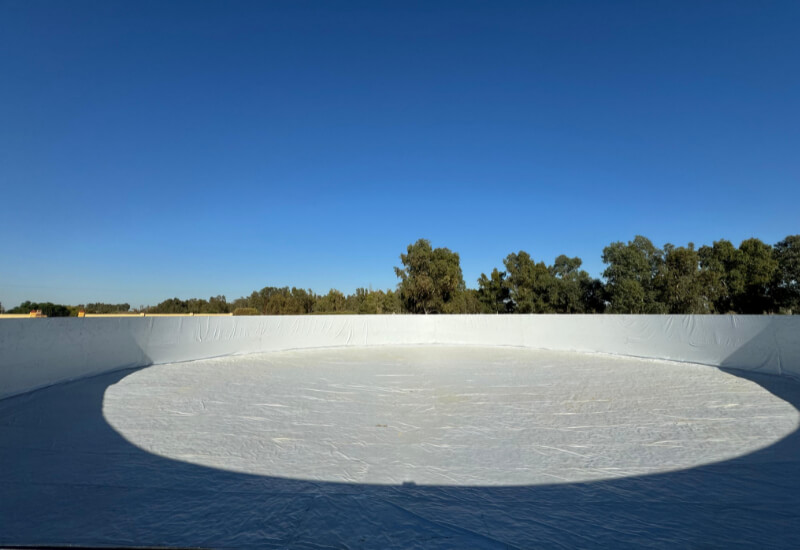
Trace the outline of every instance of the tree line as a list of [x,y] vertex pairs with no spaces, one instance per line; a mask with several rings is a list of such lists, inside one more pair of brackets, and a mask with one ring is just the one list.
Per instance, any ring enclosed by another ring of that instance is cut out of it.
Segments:
[[[512,252],[488,274],[482,273],[475,288],[467,288],[462,273],[459,254],[446,248],[433,248],[429,240],[421,239],[410,245],[400,257],[401,266],[393,268],[399,280],[396,290],[376,290],[359,288],[349,296],[333,288],[326,294],[316,294],[312,290],[293,287],[267,287],[229,302],[221,295],[203,299],[168,299],[156,305],[135,310],[151,313],[230,313],[241,315],[359,314],[419,313],[424,314],[468,313],[581,313],[694,314],[734,313],[747,314],[800,314],[800,234],[785,238],[773,246],[754,238],[745,240],[737,247],[725,239],[698,248],[692,243],[682,247],[668,244],[659,249],[647,237],[637,236],[629,242],[614,242],[603,249],[602,260],[606,266],[601,279],[591,277],[583,268],[581,258],[560,255],[549,265],[524,251]],[[79,309],[92,313],[129,312],[129,304],[92,304],[73,306],[25,302],[8,313],[40,309],[48,316],[76,315]]]
[[[581,268],[582,262],[578,257],[558,256],[552,265],[536,261],[526,252],[510,253],[503,261],[503,269],[494,268],[489,275],[481,274],[476,291],[467,290],[459,280],[458,255],[446,249],[431,249],[429,241],[421,240],[408,248],[408,254],[401,256],[405,269],[395,268],[399,277],[401,298],[406,309],[413,312],[520,313],[708,314],[721,313],[757,314],[800,314],[800,235],[792,235],[771,246],[755,238],[745,240],[737,247],[723,239],[697,249],[693,243],[683,246],[668,244],[658,249],[647,237],[639,236],[628,242],[615,242],[604,248],[602,258],[605,268],[602,280],[593,278]],[[430,294],[431,283],[437,276],[441,281],[439,294]],[[445,272],[441,262],[447,262],[449,271]]]
[[482,275],[478,282],[483,303],[492,304],[497,312],[556,313],[706,314],[721,313],[737,313],[741,314],[800,313],[800,234],[787,237],[772,247],[756,238],[744,240],[737,248],[728,240],[715,241],[713,245],[696,248],[693,243],[683,246],[666,245],[658,249],[647,237],[637,236],[629,242],[615,242],[604,248],[602,258],[606,267],[603,273],[604,281],[593,279],[581,268],[581,258],[557,257],[553,265],[547,266],[542,262],[535,263],[527,253],[510,254],[504,261],[505,270],[494,269],[490,277]]
[[113,304],[97,303],[74,305],[66,305],[56,304],[49,302],[38,302],[24,301],[17,307],[7,311],[4,313],[19,314],[27,314],[33,311],[40,311],[48,317],[62,317],[77,316],[79,311],[83,311],[86,313],[105,314],[130,312],[131,308],[130,304]]
[[347,295],[333,288],[326,294],[317,294],[309,289],[270,286],[230,302],[222,295],[209,298],[209,300],[199,299],[182,300],[177,298],[168,299],[153,307],[145,308],[147,313],[232,313],[236,315],[291,315],[314,314],[382,314],[403,312],[396,292],[358,288],[353,294]]

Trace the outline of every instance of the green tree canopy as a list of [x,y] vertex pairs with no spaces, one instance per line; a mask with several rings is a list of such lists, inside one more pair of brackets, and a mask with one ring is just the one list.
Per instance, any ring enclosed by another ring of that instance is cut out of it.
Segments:
[[401,302],[405,310],[414,313],[443,313],[456,312],[460,295],[465,289],[459,255],[446,248],[433,248],[427,239],[419,239],[416,243],[409,245],[406,254],[399,255],[404,268],[395,267],[395,273],[401,280],[398,286]]
[[78,307],[83,309],[85,313],[102,314],[129,312],[131,306],[127,303],[117,304],[95,303],[90,303],[83,306]]
[[[509,254],[503,261],[504,269],[494,268],[489,275],[480,274],[477,289],[467,289],[464,283],[458,254],[446,248],[432,248],[429,240],[421,239],[407,247],[406,253],[400,255],[403,266],[393,268],[400,282],[396,291],[358,288],[350,296],[332,288],[325,296],[296,287],[266,287],[228,303],[224,295],[187,299],[171,298],[149,308],[141,306],[139,311],[182,314],[227,313],[237,310],[270,315],[294,315],[316,313],[346,313],[379,314],[407,312],[416,313],[638,313],[663,313],[686,314],[727,313],[759,314],[768,313],[800,314],[800,235],[791,235],[771,246],[755,238],[745,240],[737,247],[723,238],[697,250],[692,242],[683,247],[666,243],[662,251],[644,236],[636,236],[632,241],[612,243],[603,249],[604,281],[593,278],[583,269],[581,258],[559,255],[551,266],[535,261],[525,250]],[[113,313],[130,311],[130,304],[89,303],[85,306],[26,301],[9,312],[18,314],[40,309],[47,316],[76,316],[81,309],[89,313]]]
[[554,278],[555,292],[551,306],[553,311],[557,313],[582,313],[595,310],[587,306],[586,299],[588,293],[593,286],[593,280],[585,270],[581,270],[582,260],[578,257],[569,257],[565,255],[561,255],[556,258],[554,265],[548,268]]
[[687,247],[676,247],[667,243],[664,248],[664,267],[657,285],[661,290],[661,300],[666,307],[667,313],[678,314],[709,313],[714,309],[700,270],[700,256],[693,243],[689,243]]
[[317,297],[312,291],[293,287],[265,287],[258,291],[254,291],[250,296],[237,299],[228,307],[232,310],[240,308],[252,308],[265,315],[292,315],[307,314],[313,311]]
[[773,292],[778,308],[787,313],[800,313],[800,235],[791,235],[774,245],[774,255],[778,265],[773,286]]
[[514,313],[546,313],[554,311],[552,305],[556,298],[557,291],[555,278],[544,262],[536,263],[530,255],[523,250],[516,253],[511,253],[504,260]]
[[740,267],[743,281],[743,292],[735,297],[735,304],[738,311],[742,313],[759,314],[771,312],[775,310],[775,304],[770,291],[778,272],[778,262],[773,255],[772,247],[755,238],[751,238],[742,242],[739,248],[741,261]]
[[741,252],[729,241],[722,239],[714,242],[712,246],[703,246],[698,250],[704,291],[707,298],[713,307],[713,311],[717,313],[727,313],[735,311],[734,298],[742,292],[744,288],[743,280],[740,268],[741,260]]
[[316,303],[314,311],[316,313],[343,313],[348,311],[347,306],[347,300],[345,296],[342,292],[332,288],[327,295],[319,297]]
[[506,279],[506,273],[494,268],[489,278],[483,273],[478,280],[477,300],[482,304],[482,311],[489,313],[512,313],[514,305],[510,296],[510,288]]
[[579,257],[558,256],[552,266],[546,266],[543,261],[536,263],[526,251],[508,254],[504,261],[505,271],[494,269],[488,278],[484,273],[478,280],[479,286],[476,297],[482,307],[481,311],[492,313],[565,313],[602,312],[605,308],[601,281],[592,279],[586,271],[580,269],[582,261]]
[[24,301],[18,306],[8,311],[7,313],[16,314],[27,314],[33,311],[41,311],[44,316],[51,317],[70,317],[70,311],[68,307],[64,305],[51,303],[52,302],[38,302]]
[[666,306],[659,299],[660,290],[659,285],[664,263],[662,251],[653,245],[650,240],[642,236],[637,236],[627,243],[615,242],[603,249],[602,261],[608,265],[603,274],[606,279],[606,293],[610,306],[610,311],[614,313],[666,313]]

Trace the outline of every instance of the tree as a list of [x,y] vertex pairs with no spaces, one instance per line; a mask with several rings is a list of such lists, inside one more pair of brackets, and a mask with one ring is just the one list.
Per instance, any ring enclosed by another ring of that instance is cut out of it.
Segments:
[[347,304],[346,309],[360,314],[373,314],[377,312],[377,305],[372,291],[362,287],[358,287],[354,294],[349,295],[345,298]]
[[[231,305],[227,303],[225,296],[219,295],[208,299],[191,298],[186,300],[182,300],[176,297],[164,301],[153,307],[148,308],[148,312],[153,313],[176,314],[190,314],[228,313],[232,311]],[[123,307],[128,304],[122,304]]]
[[232,311],[232,316],[255,316],[259,315],[258,309],[247,307],[240,307],[236,308]]
[[254,308],[262,314],[269,315],[295,315],[312,313],[316,297],[311,290],[285,287],[264,287],[260,291],[254,292],[248,297],[235,300],[229,307],[234,309],[239,308]]
[[582,261],[579,257],[558,256],[552,266],[547,266],[542,262],[536,263],[526,251],[508,254],[504,261],[506,271],[493,270],[489,278],[483,273],[478,280],[479,287],[476,297],[482,306],[481,311],[487,313],[564,313],[603,312],[605,308],[602,283],[596,279],[592,279],[586,271],[580,269]]
[[722,239],[714,242],[712,246],[702,246],[699,250],[701,277],[703,289],[706,298],[713,307],[712,311],[719,313],[735,312],[734,298],[743,292],[744,284],[741,272],[739,268],[741,261],[741,252],[729,241]]
[[427,239],[419,239],[416,243],[409,245],[406,254],[399,255],[404,268],[395,267],[395,273],[401,280],[397,287],[404,310],[414,313],[444,313],[451,312],[453,304],[464,291],[465,287],[458,254],[446,248],[433,248]]
[[309,314],[313,312],[313,309],[316,298],[314,293],[309,288],[308,290],[292,287],[291,292],[292,298],[296,305],[297,313]]
[[700,268],[700,256],[693,243],[689,243],[687,247],[676,247],[667,243],[664,248],[664,269],[661,274],[661,280],[659,285],[662,291],[661,300],[665,305],[669,313],[676,314],[710,313],[713,309],[713,304],[704,291],[704,286]]
[[663,266],[663,252],[654,246],[650,240],[642,236],[637,236],[626,244],[617,241],[603,249],[602,260],[608,265],[603,274],[606,279],[606,294],[610,303],[610,310],[614,313],[665,313],[667,308],[659,299],[658,283]]
[[189,313],[189,303],[176,297],[169,299],[163,301],[157,305],[148,309],[148,312],[153,313],[176,314],[184,314]]
[[399,292],[395,292],[390,289],[385,292],[382,301],[381,309],[380,313],[389,314],[389,313],[394,314],[401,313],[402,309],[402,304]]
[[589,278],[588,280],[581,280],[581,295],[584,306],[584,313],[604,313],[607,306],[604,284],[598,279]]
[[743,280],[743,292],[735,297],[735,304],[740,313],[760,314],[774,311],[775,305],[770,292],[778,271],[778,263],[773,254],[772,247],[755,238],[744,240],[740,245],[741,259],[740,268]]
[[288,287],[279,288],[275,287],[266,287],[259,291],[259,296],[261,300],[263,314],[268,315],[279,315],[293,312],[288,304],[290,293]]
[[510,296],[510,289],[506,277],[506,273],[494,268],[489,278],[483,272],[478,280],[477,300],[482,304],[482,311],[489,313],[511,313],[513,309],[513,303]]
[[375,314],[394,313],[399,312],[399,305],[394,306],[394,293],[390,290],[386,292],[381,290],[375,291],[363,288],[357,288],[355,294],[347,296],[347,310],[362,314]]
[[563,254],[557,257],[553,265],[548,268],[554,278],[555,292],[552,305],[553,312],[562,313],[582,313],[587,310],[584,298],[584,290],[591,286],[592,279],[586,271],[580,269],[583,261],[578,257],[570,258]]
[[83,306],[81,306],[85,313],[105,314],[127,312],[131,309],[128,303],[117,304],[95,303],[90,303]]
[[721,313],[731,312],[750,314],[758,314],[774,311],[777,305],[772,294],[779,271],[779,263],[770,246],[755,238],[744,240],[737,249],[727,240],[715,241],[712,247],[704,246],[699,251],[701,269],[704,288],[714,305],[714,311]]
[[479,314],[484,312],[484,307],[479,298],[478,290],[474,289],[466,289],[464,293],[463,292],[464,302],[463,313],[470,314]]
[[323,313],[342,313],[347,311],[347,299],[343,293],[335,289],[331,289],[327,295],[318,297],[315,305],[314,312]]
[[219,295],[210,297],[206,306],[202,313],[214,313],[218,314],[229,313],[232,311],[229,304],[228,304],[224,295]]
[[772,287],[777,309],[787,313],[800,314],[800,235],[791,235],[774,245],[774,255],[778,265],[775,278]]
[[510,298],[513,305],[513,311],[519,313],[547,313],[555,311],[552,305],[556,298],[556,284],[555,279],[548,267],[542,262],[536,263],[527,252],[521,251],[517,253],[511,253],[504,260],[510,292]]
[[484,312],[484,307],[478,298],[478,290],[465,288],[460,292],[448,303],[445,306],[442,313],[453,314],[473,314]]
[[70,317],[70,311],[67,306],[59,304],[54,304],[50,302],[44,302],[40,303],[28,301],[24,301],[18,306],[8,311],[8,313],[15,314],[27,314],[33,311],[41,311],[44,316],[51,317]]

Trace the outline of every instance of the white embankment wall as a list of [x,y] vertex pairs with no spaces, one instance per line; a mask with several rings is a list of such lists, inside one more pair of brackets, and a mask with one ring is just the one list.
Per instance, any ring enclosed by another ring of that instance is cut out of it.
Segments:
[[503,346],[604,353],[671,360],[757,371],[800,378],[800,316],[586,315],[452,315],[442,316],[400,315],[333,316],[68,318],[0,320],[0,399],[60,382],[125,368],[235,354],[320,347],[429,344]]

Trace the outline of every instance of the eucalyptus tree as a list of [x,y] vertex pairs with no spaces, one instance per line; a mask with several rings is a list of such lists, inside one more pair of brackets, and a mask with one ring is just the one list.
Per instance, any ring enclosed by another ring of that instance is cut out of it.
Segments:
[[405,310],[412,313],[443,313],[458,312],[459,299],[466,289],[460,265],[459,254],[446,248],[432,248],[429,240],[420,239],[413,244],[408,245],[406,254],[399,255],[404,267],[395,267],[395,273],[401,280],[398,287],[401,302]]
[[608,265],[603,274],[606,280],[606,292],[610,306],[610,311],[614,313],[665,313],[667,308],[660,300],[660,291],[659,287],[664,267],[663,251],[654,246],[650,240],[642,236],[637,236],[626,244],[622,242],[615,242],[603,249],[602,261]]
[[331,289],[326,295],[317,298],[314,308],[314,313],[340,313],[348,311],[347,308],[347,297],[340,291],[335,289]]
[[489,277],[482,273],[478,280],[477,300],[481,303],[483,312],[490,313],[512,313],[514,305],[510,296],[510,289],[508,281],[506,279],[507,273],[494,268]]
[[700,256],[693,243],[689,243],[687,247],[676,247],[670,244],[664,245],[664,268],[660,275],[661,299],[669,313],[678,314],[711,313],[714,307],[711,299],[706,291],[700,267]]
[[519,251],[508,255],[504,260],[507,275],[507,279],[513,311],[519,313],[549,313],[554,311],[553,306],[557,294],[555,278],[544,262],[535,262],[531,256],[526,251]]
[[555,290],[551,307],[556,313],[583,313],[587,311],[587,305],[583,295],[591,285],[592,279],[586,271],[581,269],[582,261],[579,257],[569,257],[562,254],[557,257],[553,265],[548,268],[554,278],[554,284]]
[[742,275],[739,267],[741,263],[741,252],[728,240],[722,239],[714,242],[712,246],[703,245],[698,252],[700,259],[701,275],[706,296],[713,307],[713,312],[720,313],[735,312],[735,298],[743,292],[744,285]]
[[773,286],[773,292],[777,306],[782,312],[800,314],[800,235],[791,235],[774,245],[774,255],[778,265]]
[[740,244],[741,260],[740,268],[743,281],[743,292],[736,297],[735,305],[741,313],[759,314],[773,312],[775,308],[775,303],[771,293],[771,289],[778,271],[778,262],[774,257],[772,247],[758,239],[752,238],[744,241]]

